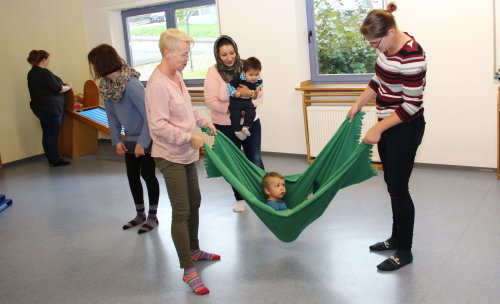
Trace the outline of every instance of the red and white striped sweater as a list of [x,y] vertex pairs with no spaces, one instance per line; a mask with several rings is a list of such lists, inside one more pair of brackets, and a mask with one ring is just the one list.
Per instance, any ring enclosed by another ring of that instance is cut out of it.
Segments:
[[423,92],[426,81],[426,73],[427,67],[425,53],[422,48],[412,37],[398,52],[392,55],[388,55],[379,51],[375,69],[375,73],[369,85],[377,94],[376,104],[377,112],[379,119],[384,119],[394,112],[397,114],[402,121],[407,122],[422,116],[424,111],[423,106]]

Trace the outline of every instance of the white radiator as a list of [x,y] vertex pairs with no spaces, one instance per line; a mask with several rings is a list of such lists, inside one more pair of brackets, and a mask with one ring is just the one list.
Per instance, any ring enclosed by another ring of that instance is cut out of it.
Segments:
[[[307,107],[308,124],[310,152],[311,157],[316,157],[344,121],[351,106],[330,106],[311,106]],[[367,106],[362,109],[366,114],[363,119],[363,123],[361,139],[362,139],[370,127],[374,125],[377,121],[377,116],[374,107],[369,107]],[[373,156],[372,160],[377,162],[380,161],[376,146],[373,146]]]
[[[210,114],[210,110],[203,104],[205,103],[193,103],[193,109],[199,112],[199,113],[210,121],[211,121]],[[212,146],[214,142],[213,136],[210,136],[201,131],[198,127],[196,130],[196,135],[200,136],[203,138],[204,142],[208,144],[210,146]]]

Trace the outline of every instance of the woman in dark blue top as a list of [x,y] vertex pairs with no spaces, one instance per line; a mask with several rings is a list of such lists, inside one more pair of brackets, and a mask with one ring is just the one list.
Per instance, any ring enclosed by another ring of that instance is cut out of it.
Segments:
[[27,61],[33,66],[27,75],[28,87],[31,99],[30,106],[34,113],[39,118],[41,125],[43,134],[42,143],[45,154],[50,164],[55,167],[67,165],[70,163],[60,158],[58,152],[58,139],[61,128],[61,123],[64,110],[64,102],[65,104],[64,92],[68,91],[72,86],[63,82],[62,80],[47,69],[50,54],[43,50],[32,50],[29,54]]

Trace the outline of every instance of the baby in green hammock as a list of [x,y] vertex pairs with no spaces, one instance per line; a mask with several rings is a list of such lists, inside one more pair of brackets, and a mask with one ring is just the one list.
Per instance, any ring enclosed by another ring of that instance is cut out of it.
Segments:
[[[264,193],[267,199],[266,204],[274,209],[278,211],[284,211],[289,210],[286,204],[282,200],[286,193],[286,188],[285,181],[284,177],[280,174],[276,172],[268,172],[263,178],[261,182],[261,186]],[[312,192],[306,197],[306,201],[307,200],[311,199],[315,192],[319,189],[320,185],[317,181],[314,181],[312,187]]]
[[280,174],[276,172],[268,172],[263,178],[261,182],[262,189],[267,199],[266,204],[278,211],[284,211],[288,210],[287,206],[282,200],[286,193],[286,189],[284,177]]

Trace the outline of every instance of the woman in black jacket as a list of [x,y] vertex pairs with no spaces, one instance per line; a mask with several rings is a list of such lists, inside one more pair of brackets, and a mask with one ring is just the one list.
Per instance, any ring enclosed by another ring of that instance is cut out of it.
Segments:
[[42,143],[45,154],[50,164],[55,167],[67,165],[70,163],[60,158],[58,154],[58,137],[60,132],[65,100],[64,93],[72,88],[71,84],[65,83],[58,77],[47,69],[50,54],[43,50],[32,50],[29,54],[27,61],[33,66],[27,76],[29,92],[31,99],[30,106],[36,116],[39,118],[43,133]]

